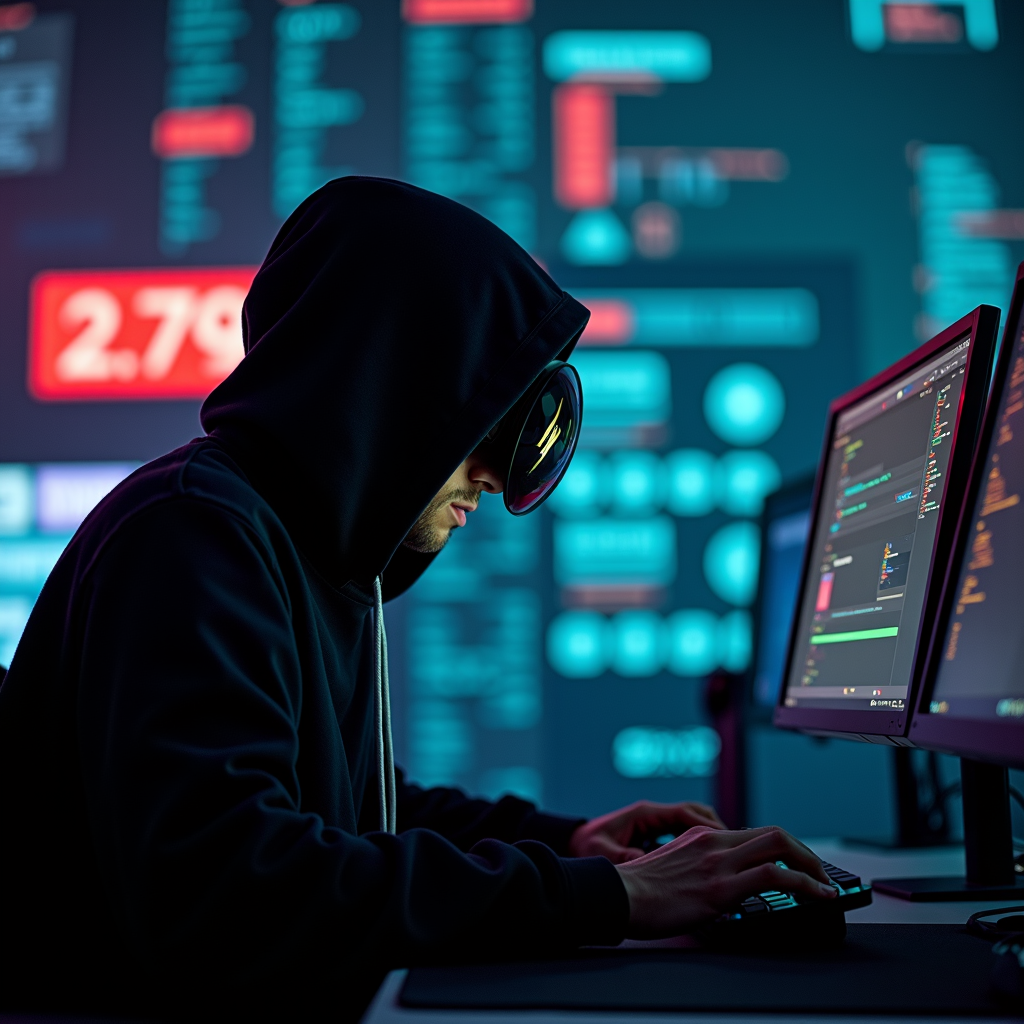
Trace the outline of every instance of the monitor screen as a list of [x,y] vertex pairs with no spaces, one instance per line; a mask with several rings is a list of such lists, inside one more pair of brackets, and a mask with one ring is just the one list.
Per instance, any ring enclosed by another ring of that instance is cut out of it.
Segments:
[[1014,344],[1001,394],[992,399],[999,402],[984,464],[975,468],[983,474],[970,518],[965,520],[969,531],[959,572],[928,710],[933,714],[956,718],[1024,723],[1024,605],[1021,601],[1020,583],[1024,569],[1024,438],[1024,314],[1004,343]]
[[801,568],[810,525],[813,480],[808,480],[773,496],[766,501],[762,528],[764,541],[762,548],[755,643],[755,668],[753,688],[753,699],[756,706],[771,709],[777,704],[784,674],[788,640],[797,603]]
[[961,401],[971,338],[961,335],[925,361],[839,412],[832,424],[810,554],[803,583],[784,700],[785,707],[902,712],[906,707],[938,526]]

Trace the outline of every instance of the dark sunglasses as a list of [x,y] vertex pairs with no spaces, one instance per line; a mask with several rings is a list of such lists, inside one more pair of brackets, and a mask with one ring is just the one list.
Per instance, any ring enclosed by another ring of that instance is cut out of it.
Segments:
[[583,405],[581,381],[575,367],[565,362],[557,360],[550,362],[527,391],[488,434],[481,446],[494,468],[503,471],[505,479],[504,504],[513,515],[524,515],[536,509],[553,491],[563,476],[575,452],[579,435]]

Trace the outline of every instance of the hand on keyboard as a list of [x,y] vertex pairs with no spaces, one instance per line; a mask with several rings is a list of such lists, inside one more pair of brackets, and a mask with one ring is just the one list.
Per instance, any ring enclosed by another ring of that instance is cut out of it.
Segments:
[[860,877],[826,862],[821,863],[836,892],[836,899],[829,901],[809,901],[801,895],[781,890],[767,890],[746,899],[700,931],[703,940],[721,946],[794,948],[799,947],[822,948],[841,942],[846,935],[845,912],[872,903],[872,886],[863,884]]
[[813,901],[833,900],[837,893],[816,854],[782,829],[772,827],[735,831],[695,827],[645,856],[617,866],[630,902],[629,936],[635,938],[652,938],[676,935],[708,923],[742,903],[744,899],[768,891],[794,893]]

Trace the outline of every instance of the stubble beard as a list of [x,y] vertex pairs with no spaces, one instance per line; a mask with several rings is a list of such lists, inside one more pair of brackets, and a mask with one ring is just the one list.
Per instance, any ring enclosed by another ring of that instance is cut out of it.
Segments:
[[434,554],[438,552],[446,545],[455,527],[449,527],[444,521],[449,503],[458,502],[478,503],[480,496],[479,491],[459,488],[454,488],[435,497],[420,516],[403,541],[403,545],[419,553]]

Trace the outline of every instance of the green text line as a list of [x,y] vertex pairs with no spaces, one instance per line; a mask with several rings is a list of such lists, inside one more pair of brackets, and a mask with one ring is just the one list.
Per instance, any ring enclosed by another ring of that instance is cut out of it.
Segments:
[[898,636],[898,627],[888,627],[864,630],[822,634],[812,636],[810,641],[812,645],[827,644]]

